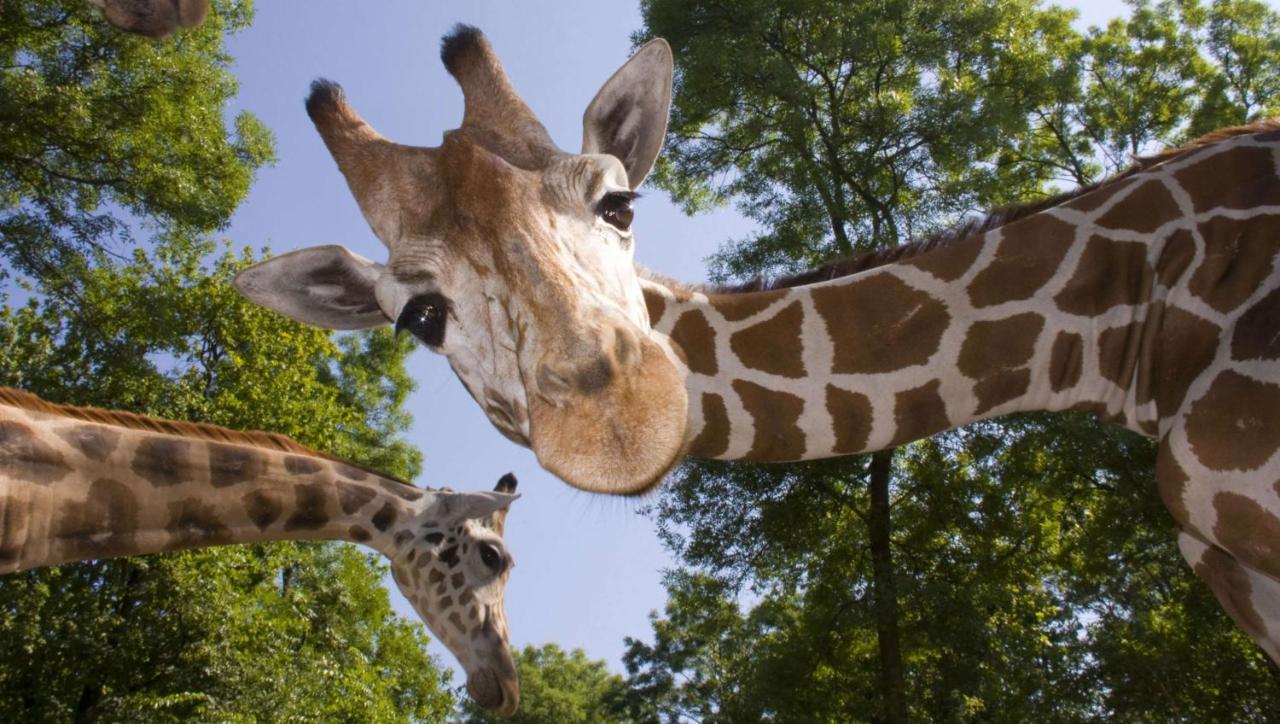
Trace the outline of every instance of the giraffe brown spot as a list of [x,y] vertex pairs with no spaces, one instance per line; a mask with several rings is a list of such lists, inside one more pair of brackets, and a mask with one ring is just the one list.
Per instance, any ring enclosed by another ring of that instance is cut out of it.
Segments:
[[1075,386],[1079,382],[1083,367],[1083,339],[1081,335],[1069,332],[1059,332],[1051,348],[1049,377],[1051,388],[1054,392],[1060,392]]
[[971,379],[979,379],[1025,365],[1032,358],[1036,341],[1044,327],[1045,320],[1041,315],[1028,312],[998,320],[974,322],[969,328],[957,359],[959,370]]
[[1064,204],[1064,207],[1087,213],[1100,207],[1106,202],[1132,185],[1132,179],[1106,184],[1096,189],[1080,195]]
[[466,629],[459,612],[455,611],[449,614],[448,619],[460,633],[465,633]]
[[263,474],[266,469],[266,460],[258,451],[244,446],[223,444],[216,442],[208,442],[210,483],[215,487],[226,487],[255,478]]
[[998,406],[1015,399],[1026,393],[1030,383],[1030,370],[1024,369],[1002,371],[983,378],[974,385],[974,393],[977,398],[978,404],[975,414],[982,415]]
[[1147,245],[1139,242],[1117,242],[1095,236],[1088,241],[1072,276],[1054,298],[1056,305],[1064,312],[1084,316],[1096,316],[1115,306],[1140,304],[1150,296],[1153,272],[1146,259]]
[[1181,407],[1188,388],[1214,360],[1219,344],[1219,330],[1218,326],[1178,307],[1155,304],[1149,315],[1158,321],[1149,325],[1153,330],[1151,342],[1150,383],[1139,385],[1138,403],[1142,405],[1154,398],[1160,416],[1174,416]]
[[138,505],[136,496],[126,484],[109,478],[98,478],[91,483],[83,502],[69,502],[53,522],[53,536],[58,543],[67,547],[66,561],[92,557],[112,557],[123,554],[131,545],[138,526]]
[[395,521],[397,517],[397,512],[394,506],[390,502],[386,502],[382,507],[371,519],[372,524],[377,530],[385,532]]
[[1277,196],[1277,181],[1271,149],[1238,147],[1211,154],[1203,153],[1203,160],[1180,169],[1174,175],[1175,179],[1190,196],[1197,212],[1204,212],[1215,208],[1248,209],[1269,203]]
[[105,461],[108,456],[118,445],[120,438],[119,432],[104,426],[86,424],[60,428],[55,431],[64,441],[73,446],[82,454],[94,461]]
[[1142,233],[1150,233],[1169,221],[1182,216],[1181,211],[1167,188],[1159,181],[1151,180],[1142,183],[1129,194],[1096,220],[1097,225],[1110,228],[1130,230]]
[[645,288],[642,292],[651,327],[656,326],[661,319],[666,309],[666,301],[660,293]]
[[787,378],[797,379],[805,376],[802,354],[801,330],[804,313],[800,302],[796,301],[768,319],[734,333],[730,338],[730,349],[746,367]]
[[788,393],[775,391],[745,380],[733,380],[732,385],[754,423],[754,437],[751,449],[742,459],[750,461],[788,461],[800,459],[804,453],[806,444],[804,434],[797,424],[804,407],[803,399]]
[[1206,244],[1206,252],[1203,261],[1191,276],[1188,286],[1191,292],[1219,312],[1227,312],[1235,309],[1245,302],[1273,272],[1273,261],[1280,248],[1280,216],[1260,216],[1241,220],[1218,217],[1201,224],[1200,229]]
[[474,601],[474,594],[468,590],[463,593],[459,599],[459,604],[464,606],[468,605]]
[[351,514],[360,509],[376,496],[376,491],[367,487],[356,485],[346,485],[339,488],[338,497],[339,504],[344,514]]
[[455,573],[450,577],[450,584],[453,589],[461,589],[465,582],[465,577],[461,572]]
[[730,423],[724,399],[719,395],[712,393],[702,393],[702,407],[703,427],[697,436],[690,445],[689,454],[697,457],[714,458],[723,454],[729,445],[730,437]]
[[393,542],[397,548],[401,547],[413,538],[413,532],[406,530],[400,530],[393,537]]
[[351,540],[356,542],[363,543],[368,541],[372,538],[370,532],[363,527],[354,525],[349,528],[348,533]]
[[836,439],[833,451],[839,454],[851,454],[865,449],[870,435],[873,409],[869,398],[862,394],[845,390],[833,385],[826,385],[826,407],[832,423]]
[[44,442],[37,439],[29,427],[16,421],[4,420],[0,422],[0,466],[6,475],[25,482],[47,485],[63,478],[71,469],[59,452]]
[[364,481],[368,476],[367,472],[353,465],[339,462],[333,462],[332,465],[342,476],[355,481]]
[[1187,438],[1196,457],[1207,467],[1217,470],[1250,470],[1260,467],[1274,454],[1280,443],[1275,434],[1280,428],[1280,387],[1249,378],[1228,369],[1217,377],[1204,395],[1193,403],[1185,423]]
[[838,374],[881,373],[894,371],[927,362],[937,350],[942,336],[951,319],[941,302],[890,275],[881,273],[851,283],[817,288],[811,293],[814,305],[823,319],[834,346],[833,372]]
[[967,272],[977,258],[984,245],[985,238],[979,234],[947,243],[925,253],[904,260],[903,263],[923,270],[944,281],[955,281]]
[[404,500],[409,501],[415,501],[421,499],[424,494],[423,490],[414,486],[393,481],[387,480],[380,480],[379,483],[383,489]]
[[1252,584],[1247,573],[1233,557],[1216,547],[1210,546],[1194,567],[1194,573],[1208,585],[1228,615],[1249,635],[1257,639],[1264,639],[1268,630],[1252,603]]
[[1280,289],[1276,289],[1251,307],[1236,321],[1232,335],[1231,346],[1233,358],[1239,360],[1259,359],[1272,360],[1280,359]]
[[28,538],[31,507],[29,498],[15,494],[11,496],[0,496],[0,569],[7,574],[15,569],[10,566],[19,560]]
[[456,566],[459,562],[458,551],[458,546],[455,544],[441,551],[439,555],[440,560],[451,568]]
[[715,332],[701,311],[691,310],[684,313],[677,321],[671,332],[671,339],[682,351],[687,365],[691,372],[712,376],[718,372],[718,368],[715,351]]
[[1166,287],[1171,287],[1180,280],[1187,269],[1193,261],[1195,256],[1195,242],[1190,232],[1184,229],[1179,229],[1168,237],[1156,263],[1155,273],[1159,283]]
[[1103,377],[1122,387],[1127,389],[1133,380],[1143,332],[1143,322],[1134,322],[1127,325],[1105,329],[1098,335],[1099,371]]
[[445,576],[441,571],[433,569],[428,575],[428,585],[434,585],[443,581]]
[[284,464],[287,471],[292,474],[297,475],[307,475],[319,472],[322,468],[320,461],[314,459],[296,455],[290,455],[285,457]]
[[320,484],[300,484],[294,486],[295,502],[293,512],[284,524],[285,530],[313,530],[321,528],[330,520],[326,511],[327,495],[325,486]]
[[946,411],[946,406],[939,393],[941,383],[937,379],[916,388],[897,393],[895,397],[895,416],[896,432],[888,448],[912,441],[922,439],[950,427],[951,423]]
[[765,310],[787,294],[787,290],[781,289],[760,292],[733,294],[712,295],[708,297],[710,303],[727,321],[732,322],[740,321]]
[[255,491],[245,494],[241,499],[249,518],[260,530],[264,530],[278,519],[283,511],[283,504],[280,493],[273,491]]
[[1229,492],[1219,492],[1214,496],[1213,503],[1216,514],[1216,521],[1213,532],[1219,543],[1240,562],[1257,569],[1280,580],[1280,519],[1257,502],[1243,495]]
[[1041,213],[1008,225],[990,264],[973,278],[968,287],[969,298],[975,307],[983,307],[1030,298],[1043,287],[1056,272],[1073,241],[1074,227],[1047,214]]
[[191,442],[165,436],[150,436],[142,440],[136,448],[131,468],[135,474],[156,486],[171,486],[193,480],[198,471],[192,463]]
[[217,514],[216,505],[196,498],[190,498],[168,503],[169,520],[165,530],[172,536],[164,547],[169,550],[180,550],[196,546],[224,544],[231,542],[232,535],[230,530]]
[[438,603],[441,609],[447,609],[453,605],[453,600],[451,596],[446,596],[441,599]]
[[442,542],[444,537],[443,533],[437,532],[432,532],[434,533],[429,533],[424,536],[424,540],[431,544],[438,544]]

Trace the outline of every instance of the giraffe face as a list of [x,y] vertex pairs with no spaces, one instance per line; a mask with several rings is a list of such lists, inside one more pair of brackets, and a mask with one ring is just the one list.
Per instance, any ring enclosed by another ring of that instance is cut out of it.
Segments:
[[516,496],[507,494],[516,484],[509,475],[500,482],[496,493],[471,493],[441,492],[419,513],[398,526],[392,538],[397,543],[391,556],[393,579],[432,633],[451,650],[466,671],[468,691],[475,702],[505,717],[514,714],[519,704],[519,682],[510,649],[502,594],[514,563],[501,538],[507,507]]
[[556,149],[508,84],[486,41],[477,32],[446,42],[445,61],[464,88],[468,106],[462,128],[447,133],[440,148],[400,147],[381,138],[351,109],[337,85],[316,83],[307,108],[347,179],[368,222],[390,251],[387,265],[375,264],[336,246],[305,249],[253,266],[237,276],[236,286],[252,299],[302,321],[338,329],[390,324],[419,338],[426,347],[447,357],[453,370],[501,434],[534,450],[543,466],[578,488],[631,495],[653,487],[678,460],[685,444],[687,405],[683,380],[663,349],[650,339],[649,320],[633,259],[632,198],[659,151],[670,97],[671,51],[660,40],[645,47],[607,82],[585,113],[583,153],[571,154]]

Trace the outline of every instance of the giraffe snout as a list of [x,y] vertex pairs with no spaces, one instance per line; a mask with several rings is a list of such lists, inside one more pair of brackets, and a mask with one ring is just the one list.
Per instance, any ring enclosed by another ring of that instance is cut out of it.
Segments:
[[552,351],[544,355],[537,365],[536,378],[539,393],[552,402],[558,404],[580,395],[593,396],[605,391],[619,376],[638,364],[642,356],[641,341],[638,332],[621,325],[609,325],[598,332],[592,341],[570,345],[568,353]]

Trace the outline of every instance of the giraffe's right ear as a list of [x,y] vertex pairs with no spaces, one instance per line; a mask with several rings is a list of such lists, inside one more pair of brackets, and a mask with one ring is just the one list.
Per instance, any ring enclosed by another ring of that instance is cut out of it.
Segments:
[[583,154],[610,154],[621,160],[627,172],[630,189],[638,188],[654,165],[664,140],[671,100],[673,69],[672,51],[665,40],[658,38],[650,41],[632,56],[603,86],[592,101],[584,114]]
[[283,314],[299,322],[325,328],[342,330],[361,329],[383,325],[389,322],[376,301],[375,286],[383,267],[340,246],[330,245],[297,250],[253,265],[240,271],[232,281],[236,289],[253,302]]

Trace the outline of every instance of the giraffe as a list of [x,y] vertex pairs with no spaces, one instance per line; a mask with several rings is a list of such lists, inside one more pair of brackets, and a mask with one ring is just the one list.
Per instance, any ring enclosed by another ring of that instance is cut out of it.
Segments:
[[659,39],[646,44],[606,82],[585,112],[582,154],[560,152],[510,86],[494,53],[477,29],[460,26],[442,44],[442,59],[462,86],[466,102],[463,125],[434,150],[393,145],[357,116],[334,84],[315,84],[307,108],[371,226],[391,251],[386,266],[329,246],[295,251],[243,271],[235,284],[251,299],[307,323],[343,328],[393,323],[441,353],[502,434],[533,449],[542,465],[576,487],[601,493],[636,494],[652,489],[683,456],[758,462],[807,460],[882,450],[977,420],[1028,410],[1088,410],[1159,441],[1156,477],[1186,559],[1238,624],[1276,661],[1280,661],[1280,422],[1280,179],[1280,123],[1263,123],[1219,132],[1136,163],[1131,170],[1095,186],[1000,213],[948,233],[884,253],[837,262],[787,280],[700,290],[637,269],[632,260],[633,193],[653,165],[665,133],[673,66],[669,46]]
[[235,431],[210,425],[175,422],[121,412],[57,405],[20,390],[0,387],[0,574],[65,563],[221,545],[280,540],[343,540],[368,546],[388,557],[396,583],[431,631],[453,652],[467,673],[467,690],[477,703],[506,717],[515,713],[519,700],[518,676],[509,649],[503,594],[512,563],[501,537],[517,481],[508,473],[491,493],[425,489],[308,449],[281,435]]
[[193,28],[204,22],[209,12],[209,0],[87,0],[90,4],[98,8],[109,24],[123,31],[158,39],[169,36],[179,28]]

